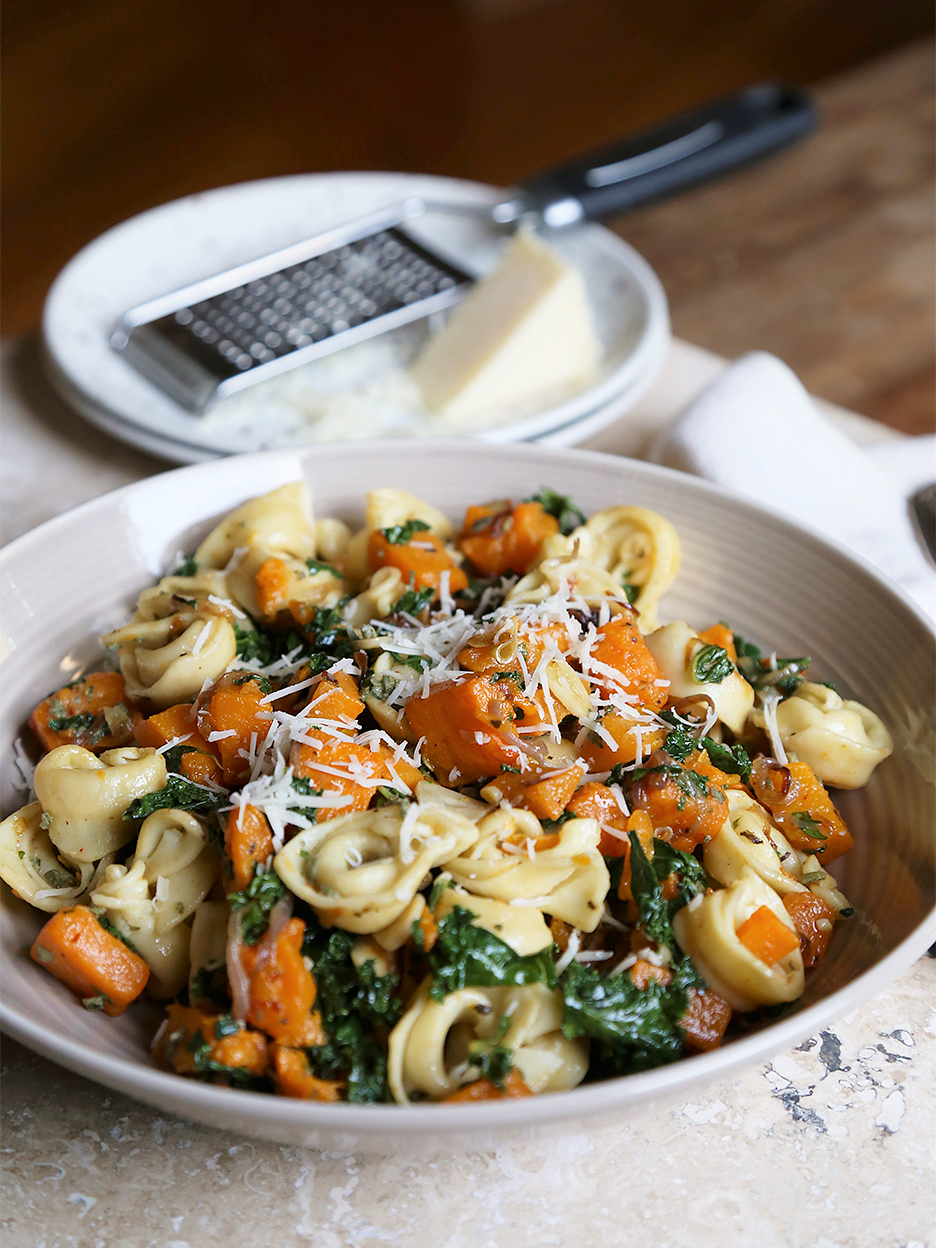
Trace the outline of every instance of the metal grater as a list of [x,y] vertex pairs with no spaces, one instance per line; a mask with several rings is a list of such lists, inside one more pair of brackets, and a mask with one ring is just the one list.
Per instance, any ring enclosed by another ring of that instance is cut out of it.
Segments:
[[465,293],[473,278],[407,236],[399,223],[422,208],[407,204],[366,218],[134,308],[122,318],[110,341],[135,367],[189,411],[201,415],[213,401],[268,377],[451,305]]
[[809,97],[796,88],[766,83],[697,109],[526,181],[506,201],[489,205],[431,204],[416,198],[134,308],[121,319],[110,340],[136,368],[189,411],[201,414],[215,398],[455,303],[473,280],[454,265],[415,242],[402,227],[406,221],[431,210],[481,215],[493,229],[522,221],[558,228],[624,211],[708,180],[787,145],[812,129],[817,116]]

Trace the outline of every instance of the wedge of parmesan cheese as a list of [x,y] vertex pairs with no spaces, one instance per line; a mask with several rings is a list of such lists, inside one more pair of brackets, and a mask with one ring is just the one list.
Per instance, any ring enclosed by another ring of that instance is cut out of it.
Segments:
[[579,271],[530,231],[522,230],[510,241],[496,270],[477,284],[454,312],[441,332],[429,340],[409,370],[430,410],[445,416],[460,418],[522,402],[543,393],[587,382],[598,366],[601,350],[594,331],[584,283]]

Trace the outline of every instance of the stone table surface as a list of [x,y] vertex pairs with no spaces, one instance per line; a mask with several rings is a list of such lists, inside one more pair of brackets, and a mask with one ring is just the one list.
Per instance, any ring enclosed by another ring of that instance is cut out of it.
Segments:
[[[268,1248],[382,1248],[583,1248],[619,1244],[634,1248],[935,1248],[933,1089],[936,1046],[936,962],[924,957],[875,999],[802,1045],[733,1080],[708,1085],[687,1101],[658,1105],[609,1123],[584,1128],[551,1128],[532,1140],[427,1161],[320,1153],[249,1140],[160,1113],[63,1070],[7,1040],[2,1071],[3,1248]],[[1,365],[6,433],[2,488],[7,538],[80,501],[168,466],[91,430],[49,394],[38,374],[30,343],[6,347]],[[602,448],[637,454],[647,436],[725,366],[723,360],[677,342],[663,378],[619,431],[602,434]],[[848,413],[832,414],[862,442],[887,433]]]

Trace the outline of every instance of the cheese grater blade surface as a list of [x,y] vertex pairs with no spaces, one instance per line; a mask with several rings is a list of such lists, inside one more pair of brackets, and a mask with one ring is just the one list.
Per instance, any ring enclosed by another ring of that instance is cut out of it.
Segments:
[[202,415],[215,400],[277,374],[446,307],[463,297],[473,278],[415,241],[395,222],[376,229],[371,219],[300,244],[134,308],[122,318],[110,341],[140,372],[191,413]]

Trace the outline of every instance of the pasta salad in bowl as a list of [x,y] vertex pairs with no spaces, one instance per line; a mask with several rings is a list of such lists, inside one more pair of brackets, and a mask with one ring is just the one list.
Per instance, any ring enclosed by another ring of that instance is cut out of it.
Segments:
[[[374,458],[360,489],[327,506],[327,458],[349,470],[360,452],[309,457],[309,477],[249,492],[246,458],[232,476],[236,505],[210,524],[195,522],[190,545],[137,593],[125,616],[59,665],[69,678],[41,689],[13,748],[30,793],[0,824],[0,877],[36,913],[27,952],[60,1006],[102,1027],[149,1032],[147,1098],[173,1078],[208,1116],[213,1094],[292,1103],[286,1116],[352,1113],[514,1113],[545,1094],[578,1090],[572,1100],[710,1062],[802,1017],[805,1005],[843,986],[878,922],[842,877],[850,856],[875,861],[873,812],[892,790],[871,776],[900,767],[903,721],[884,700],[852,697],[853,680],[768,636],[731,577],[718,609],[720,553],[708,551],[711,585],[681,602],[677,586],[706,568],[693,531],[684,572],[680,522],[685,478],[629,464],[656,488],[628,490],[597,472],[603,457],[512,450],[496,484],[515,483],[508,496],[485,500],[492,451],[471,447],[460,487],[418,490],[434,477]],[[167,474],[183,487],[227,464]],[[585,493],[569,491],[569,463],[577,465]],[[671,492],[675,508],[645,505]],[[723,501],[695,483],[711,507]]]

